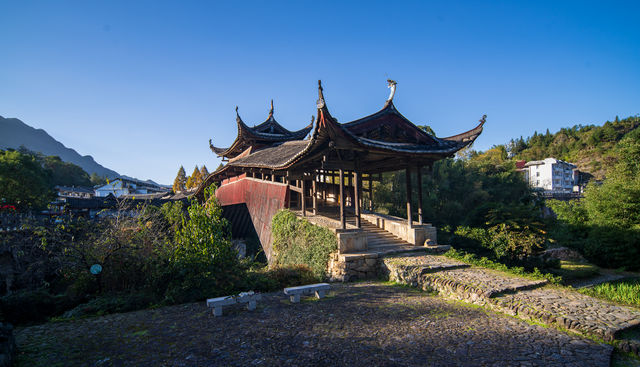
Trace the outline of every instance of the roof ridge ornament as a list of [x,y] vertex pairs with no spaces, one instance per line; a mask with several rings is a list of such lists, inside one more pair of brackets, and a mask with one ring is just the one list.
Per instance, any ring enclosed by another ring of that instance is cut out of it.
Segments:
[[269,113],[269,117],[272,118],[274,113],[274,106],[273,99],[271,99],[270,109]]
[[317,108],[320,109],[324,108],[325,107],[325,103],[323,93],[323,89],[321,84],[321,80],[318,80],[318,92],[319,98],[317,101]]
[[238,122],[242,122],[242,120],[240,116],[239,115],[238,108],[239,110],[238,106],[235,107],[236,117],[236,121]]
[[393,80],[389,79],[387,80],[388,86],[389,89],[390,87],[390,94],[386,102],[386,104],[387,104],[391,103],[395,95],[397,82]]

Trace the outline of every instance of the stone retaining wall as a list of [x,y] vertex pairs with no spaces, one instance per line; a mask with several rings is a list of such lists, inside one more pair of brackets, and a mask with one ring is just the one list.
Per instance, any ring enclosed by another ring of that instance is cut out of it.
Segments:
[[330,281],[335,282],[344,282],[358,280],[371,279],[378,278],[380,271],[380,264],[378,254],[360,254],[354,255],[334,253],[331,256],[328,266],[328,272]]

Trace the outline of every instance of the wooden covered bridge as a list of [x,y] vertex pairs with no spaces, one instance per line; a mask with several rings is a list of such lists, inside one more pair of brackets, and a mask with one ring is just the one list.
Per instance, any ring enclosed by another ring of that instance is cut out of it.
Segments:
[[[393,105],[396,83],[389,80],[390,95],[382,109],[373,114],[342,125],[329,112],[320,81],[318,83],[317,120],[299,131],[290,131],[281,126],[274,118],[273,102],[266,121],[251,128],[244,123],[236,109],[237,137],[229,148],[210,147],[226,164],[208,176],[196,194],[200,195],[204,188],[214,183],[218,185],[216,195],[222,206],[245,204],[267,257],[271,259],[271,219],[278,210],[288,207],[313,222],[332,228],[338,233],[340,253],[351,254],[404,250],[436,242],[435,228],[424,222],[422,206],[422,175],[429,171],[435,161],[451,156],[471,143],[481,134],[486,116],[482,117],[478,126],[464,133],[446,138],[432,136],[404,117]],[[373,213],[373,182],[380,180],[382,172],[406,170],[407,219]],[[417,218],[413,217],[412,198],[412,174],[417,177]]]

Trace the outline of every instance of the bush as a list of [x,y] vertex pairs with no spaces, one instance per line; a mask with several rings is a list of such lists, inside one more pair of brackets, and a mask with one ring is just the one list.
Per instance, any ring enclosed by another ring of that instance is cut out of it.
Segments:
[[148,307],[157,300],[153,295],[145,293],[132,293],[134,294],[110,295],[97,297],[64,313],[63,318],[72,318],[99,315],[97,316],[113,313],[132,311]]
[[280,266],[305,264],[310,268],[316,278],[321,279],[326,278],[327,266],[329,259],[331,253],[337,251],[337,238],[334,233],[328,229],[314,225],[306,220],[298,218],[292,211],[284,209],[278,212],[273,218],[272,223],[273,245],[275,256],[275,265]]
[[44,289],[32,290],[22,291],[6,296],[0,298],[0,309],[2,314],[7,321],[16,324],[22,324],[46,321],[48,317],[55,315],[76,305],[68,298],[63,295],[54,296]]
[[211,297],[229,294],[242,287],[245,274],[238,261],[237,254],[231,243],[231,235],[229,223],[222,216],[222,209],[218,203],[214,194],[215,187],[205,189],[203,205],[193,199],[188,208],[188,216],[183,216],[181,223],[175,234],[175,244],[170,255],[168,273],[164,275],[164,279],[168,280],[165,298],[165,303],[179,303],[200,300]]
[[454,244],[459,245],[474,252],[485,253],[490,253],[494,258],[510,262],[521,261],[544,250],[545,246],[545,238],[528,227],[520,228],[503,223],[487,228],[473,228],[464,226],[458,227],[454,234]]

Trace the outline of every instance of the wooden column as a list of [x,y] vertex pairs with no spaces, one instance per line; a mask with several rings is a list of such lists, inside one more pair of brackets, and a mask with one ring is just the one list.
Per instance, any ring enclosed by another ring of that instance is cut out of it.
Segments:
[[[286,207],[289,209],[291,209],[291,200],[292,190],[288,187],[287,186],[286,201]],[[288,185],[290,185],[289,174],[289,172],[287,171],[285,176],[283,176],[284,182]]]
[[372,174],[369,174],[368,178],[369,194],[369,201],[368,205],[369,211],[373,211],[373,185]]
[[345,205],[344,194],[344,173],[343,168],[339,169],[339,193],[340,213],[340,217],[341,225],[342,229],[346,229]]
[[354,184],[354,198],[353,202],[355,206],[355,208],[356,224],[357,228],[361,228],[361,215],[360,192],[360,172],[356,171],[353,172]]
[[272,171],[271,174],[271,181],[274,182],[275,182],[276,174],[275,176],[275,171]]
[[261,179],[264,180],[265,179],[265,175],[263,171],[261,171]]
[[408,228],[413,228],[412,217],[411,193],[411,171],[410,167],[406,167],[406,190],[407,210]]
[[419,224],[423,225],[423,207],[422,186],[422,175],[421,166],[417,166],[416,169],[417,180],[418,198],[418,218]]
[[313,176],[312,177],[312,207],[313,215],[316,215],[317,213],[317,176],[315,175]]
[[306,203],[305,196],[306,182],[303,175],[302,179],[301,180],[301,187],[302,191],[301,196],[301,204],[302,216],[305,217],[306,215]]
[[352,175],[347,174],[347,191],[348,193],[350,206],[354,207],[353,198],[351,193],[352,181]]

